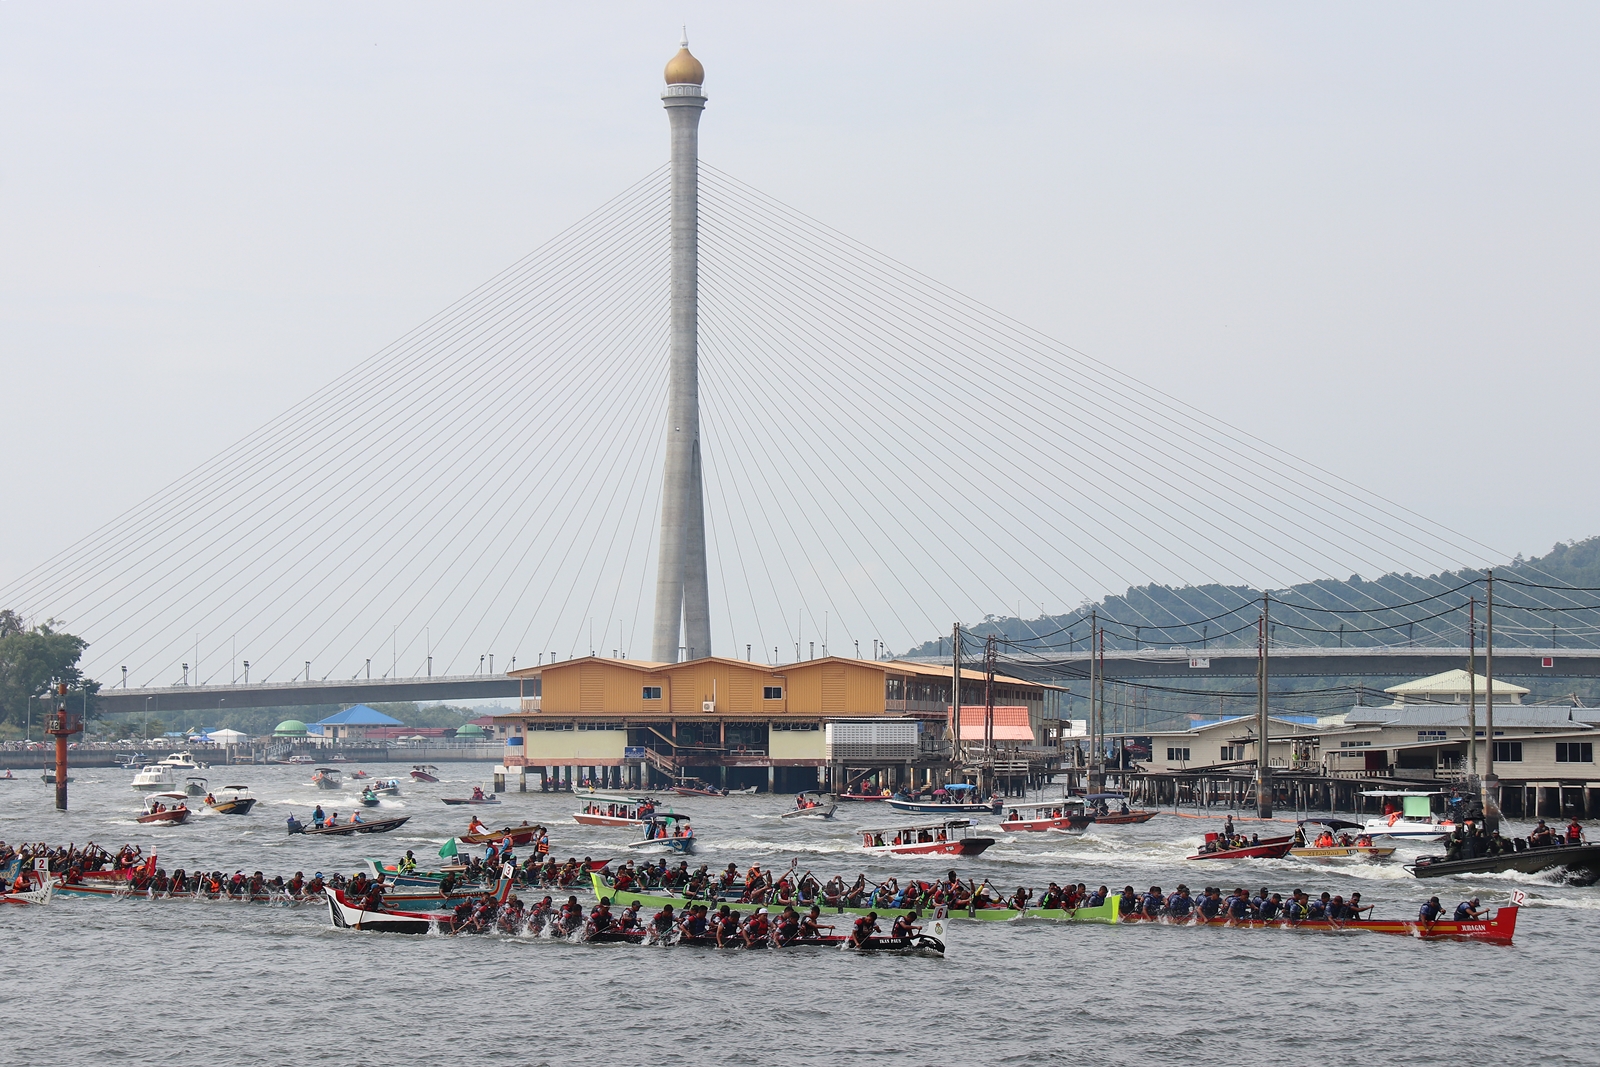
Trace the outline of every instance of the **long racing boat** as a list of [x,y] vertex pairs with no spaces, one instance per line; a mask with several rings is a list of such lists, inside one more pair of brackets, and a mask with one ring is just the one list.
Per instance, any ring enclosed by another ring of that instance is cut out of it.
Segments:
[[[803,911],[815,903],[825,915],[864,916],[871,912],[890,919],[913,912],[925,917],[935,910],[918,900],[915,905],[898,908],[865,904],[861,906],[829,905],[820,900],[801,902],[772,901],[760,903],[690,897],[664,890],[614,890],[601,872],[591,872],[592,890],[596,899],[608,898],[614,906],[624,906],[637,901],[644,907],[659,909],[669,904],[678,911],[691,904],[708,904],[716,906],[726,903],[747,907],[781,908],[788,903]],[[1006,907],[951,908],[946,917],[988,921],[1005,921],[1022,918],[1084,923],[1113,924],[1117,922],[1117,903],[1114,897],[1099,907],[1070,909],[1017,909]]]
[[1159,925],[1225,927],[1239,929],[1281,929],[1320,932],[1362,931],[1409,936],[1424,940],[1475,941],[1504,945],[1511,945],[1519,907],[1513,904],[1499,907],[1492,918],[1472,920],[1439,920],[1428,922],[1421,920],[1321,920],[1255,919],[1237,920],[1218,918],[1208,920],[1198,914],[1186,920],[1175,921],[1168,918],[1146,919],[1137,915],[1121,917],[1121,924],[1145,923]]

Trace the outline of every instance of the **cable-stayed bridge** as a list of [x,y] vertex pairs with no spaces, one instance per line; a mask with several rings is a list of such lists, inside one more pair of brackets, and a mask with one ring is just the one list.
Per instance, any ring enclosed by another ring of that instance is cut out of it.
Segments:
[[[1151,582],[1176,586],[1197,620],[1221,610],[1206,587],[1227,583],[1265,590],[1347,573],[1428,574],[1487,563],[1501,554],[982,304],[780,202],[687,152],[682,112],[706,106],[702,88],[669,72],[663,99],[674,118],[673,162],[647,174],[537,249],[142,502],[0,589],[0,603],[36,620],[54,619],[91,642],[83,662],[109,709],[243,706],[511,694],[515,684],[490,672],[589,654],[676,659],[713,653],[772,662],[910,648],[964,618],[1061,614],[1111,591]],[[683,448],[685,388],[693,387],[695,443]],[[663,589],[678,589],[682,606],[663,609]]]

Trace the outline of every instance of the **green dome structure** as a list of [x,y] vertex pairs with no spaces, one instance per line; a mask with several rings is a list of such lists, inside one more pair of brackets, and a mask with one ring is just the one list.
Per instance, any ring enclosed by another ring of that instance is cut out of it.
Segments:
[[307,736],[307,726],[303,721],[292,719],[281,721],[274,729],[273,736],[278,737],[302,737]]
[[455,737],[460,738],[481,738],[485,736],[485,732],[481,726],[469,723],[457,729]]

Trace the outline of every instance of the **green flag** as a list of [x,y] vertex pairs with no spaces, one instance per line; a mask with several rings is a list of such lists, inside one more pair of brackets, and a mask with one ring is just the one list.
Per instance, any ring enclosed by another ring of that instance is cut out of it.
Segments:
[[453,837],[445,842],[438,851],[438,855],[443,858],[454,857],[458,855],[458,851],[455,838]]

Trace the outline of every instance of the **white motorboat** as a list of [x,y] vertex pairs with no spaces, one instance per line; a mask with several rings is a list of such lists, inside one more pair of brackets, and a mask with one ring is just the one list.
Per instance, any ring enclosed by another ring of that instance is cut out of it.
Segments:
[[1363,824],[1362,833],[1374,838],[1380,837],[1421,841],[1439,841],[1457,827],[1452,820],[1435,818],[1432,808],[1432,797],[1445,795],[1440,791],[1367,790],[1361,795],[1401,800],[1399,810],[1368,819]]
[[838,803],[831,794],[807,791],[797,795],[795,808],[782,814],[780,818],[787,819],[815,818],[820,819],[833,819]]
[[160,761],[159,765],[171,768],[175,771],[194,772],[205,769],[207,765],[196,763],[191,752],[178,752],[170,754]]
[[162,763],[153,763],[141,768],[131,783],[133,789],[144,792],[157,791],[176,791],[179,787],[179,779],[177,773],[172,767]]

